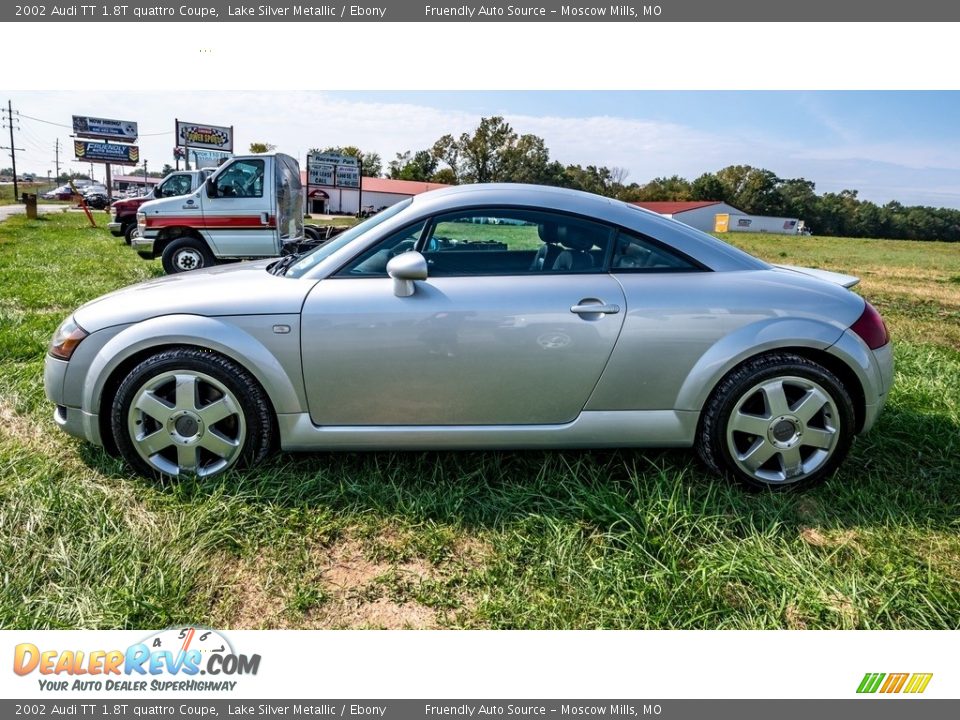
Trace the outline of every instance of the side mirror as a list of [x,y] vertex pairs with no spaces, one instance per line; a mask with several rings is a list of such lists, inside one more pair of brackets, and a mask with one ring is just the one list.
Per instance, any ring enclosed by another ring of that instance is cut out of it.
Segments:
[[426,280],[428,276],[428,268],[426,260],[418,251],[408,251],[394,257],[387,263],[386,269],[388,274],[393,280],[393,289],[396,297],[409,297],[415,293],[414,280]]
[[218,197],[218,189],[212,177],[210,177],[205,181],[207,194],[208,198],[213,198]]

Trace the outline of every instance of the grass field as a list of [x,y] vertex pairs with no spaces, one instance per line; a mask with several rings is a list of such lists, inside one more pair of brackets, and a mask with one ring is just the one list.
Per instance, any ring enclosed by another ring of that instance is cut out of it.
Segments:
[[[13,184],[0,184],[0,205],[19,204],[21,199],[18,197],[24,193],[35,193],[39,195],[51,189],[55,186],[50,183],[39,183],[19,182],[17,187],[18,195],[14,198],[14,193]],[[45,203],[59,201],[54,201],[40,200]],[[66,204],[68,201],[62,201]]]
[[84,228],[85,218],[68,213],[30,222],[19,216],[0,225],[0,628],[157,628],[186,622],[221,627],[714,628],[958,628],[960,618],[960,245],[798,237],[730,236],[735,242],[774,262],[814,265],[862,275],[864,293],[877,302],[896,340],[897,384],[875,431],[859,439],[840,474],[812,492],[787,494],[747,493],[704,473],[690,452],[345,453],[277,456],[255,470],[231,472],[222,477],[158,484],[133,476],[120,461],[56,431],[41,387],[43,357],[50,335],[62,318],[83,301],[126,284],[161,274],[159,262],[144,262],[105,230]]

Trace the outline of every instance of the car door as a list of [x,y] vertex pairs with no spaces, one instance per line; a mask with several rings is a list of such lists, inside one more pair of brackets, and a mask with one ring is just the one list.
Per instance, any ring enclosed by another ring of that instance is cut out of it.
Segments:
[[212,187],[205,184],[200,193],[203,214],[202,229],[205,238],[218,257],[267,257],[280,255],[276,229],[276,215],[273,173],[268,171],[268,158],[238,158],[222,168],[213,178]]
[[[562,424],[576,419],[596,385],[615,344],[625,312],[621,285],[603,269],[612,231],[605,226],[569,216],[522,209],[482,208],[434,218],[399,231],[315,286],[303,306],[301,331],[305,381],[311,417],[316,424],[329,426]],[[431,274],[409,297],[397,297],[384,268],[391,256],[415,248],[422,250]]]

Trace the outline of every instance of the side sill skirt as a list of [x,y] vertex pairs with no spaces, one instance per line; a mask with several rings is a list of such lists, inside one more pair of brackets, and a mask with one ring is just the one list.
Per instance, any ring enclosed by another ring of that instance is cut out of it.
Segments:
[[558,425],[474,426],[315,426],[307,413],[279,414],[278,421],[282,449],[291,451],[342,450],[438,450],[651,447],[689,447],[693,445],[699,414],[692,411],[649,410],[645,411],[584,411],[572,422]]

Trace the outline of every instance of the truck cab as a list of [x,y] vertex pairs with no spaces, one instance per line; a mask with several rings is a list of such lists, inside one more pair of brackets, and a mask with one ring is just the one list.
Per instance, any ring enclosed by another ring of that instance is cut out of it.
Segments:
[[111,206],[110,211],[111,218],[107,228],[115,237],[124,237],[129,245],[133,235],[137,228],[136,221],[137,210],[146,202],[167,197],[173,197],[190,193],[194,191],[214,172],[216,168],[205,168],[197,170],[174,171],[165,176],[161,182],[147,194],[141,197],[128,198],[114,202]]
[[132,245],[143,258],[161,257],[165,271],[170,275],[227,261],[281,256],[285,246],[297,246],[303,239],[302,189],[299,166],[295,159],[287,155],[277,153],[233,157],[190,194],[171,198],[156,199],[142,205],[137,213],[138,235],[133,236]]

